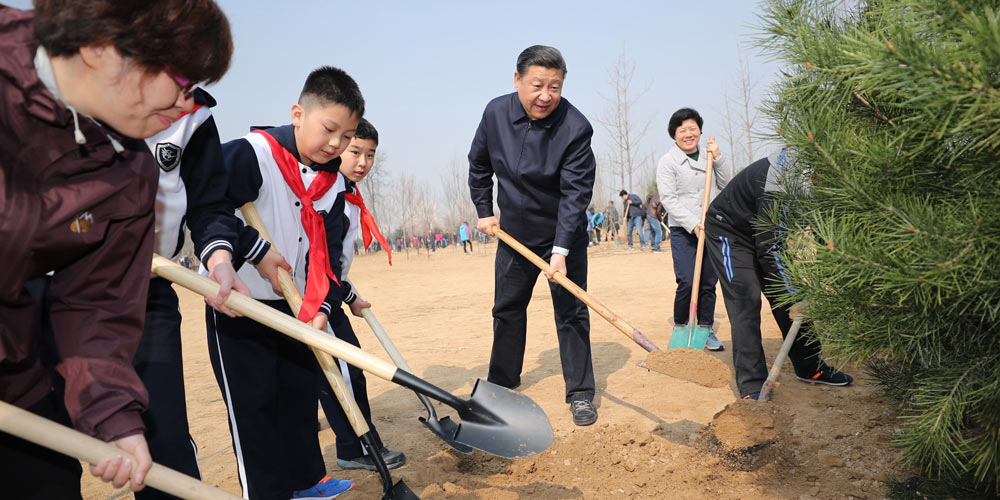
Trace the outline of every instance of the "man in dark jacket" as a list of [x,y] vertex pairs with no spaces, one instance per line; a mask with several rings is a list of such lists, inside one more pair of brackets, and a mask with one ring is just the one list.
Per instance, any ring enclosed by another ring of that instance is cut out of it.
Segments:
[[[782,152],[754,162],[734,177],[710,205],[705,219],[706,252],[717,270],[732,328],[733,356],[737,386],[743,398],[756,400],[768,374],[761,338],[760,324],[761,296],[762,291],[771,305],[772,314],[784,337],[793,323],[789,307],[776,305],[782,294],[792,292],[782,271],[781,250],[784,239],[770,231],[762,231],[757,222],[761,218],[769,219],[775,193],[790,182],[790,153]],[[802,324],[788,355],[798,379],[805,382],[839,386],[849,385],[854,379],[849,375],[833,369],[820,358],[821,344],[808,334],[810,323]],[[774,288],[776,284],[788,290],[779,292]]]
[[[544,273],[551,281],[555,272],[560,272],[585,290],[587,274],[587,224],[585,212],[591,200],[597,162],[591,149],[592,127],[582,113],[560,96],[567,67],[558,49],[536,45],[524,50],[518,57],[515,78],[516,92],[495,98],[487,105],[471,146],[469,182],[472,198],[479,216],[477,230],[494,236],[493,227],[501,222],[494,214],[492,196],[494,173],[498,180],[498,203],[503,219],[503,229],[550,263],[549,270]],[[539,270],[532,263],[501,241],[497,250],[495,268],[494,338],[488,380],[511,389],[520,385],[526,338],[526,311]],[[596,421],[597,413],[592,402],[595,389],[589,334],[589,314],[586,306],[560,286],[549,283],[555,313],[567,402],[577,425],[590,425]]]
[[645,206],[643,204],[641,199],[635,193],[629,194],[625,189],[619,193],[623,203],[623,212],[627,219],[626,230],[628,245],[628,250],[634,250],[632,236],[633,228],[638,231],[641,249],[645,250],[646,241],[642,231]]

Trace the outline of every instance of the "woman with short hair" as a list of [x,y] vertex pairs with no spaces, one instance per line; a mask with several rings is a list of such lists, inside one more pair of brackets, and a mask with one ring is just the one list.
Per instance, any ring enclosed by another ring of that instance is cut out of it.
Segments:
[[[699,147],[703,119],[695,109],[683,108],[676,111],[669,120],[668,131],[675,142],[658,162],[656,178],[661,201],[668,215],[667,221],[674,272],[677,285],[674,301],[674,325],[688,325],[698,236],[702,231],[701,216],[707,161],[707,152],[713,155],[713,178],[709,202],[722,190],[733,176],[733,172],[724,161],[714,140],[709,140],[703,152]],[[714,325],[717,276],[709,260],[703,258],[697,302],[697,325],[710,328]],[[714,351],[724,350],[724,346],[712,332],[705,347]]]
[[[131,479],[132,490],[140,490],[151,462],[140,414],[148,405],[147,393],[131,364],[142,330],[153,243],[154,206],[159,170],[143,139],[165,130],[194,104],[190,91],[195,83],[219,81],[228,68],[233,48],[227,19],[213,0],[35,0],[33,12],[0,6],[0,147],[0,258],[8,272],[0,284],[0,399],[113,443],[137,458],[135,464],[117,457],[91,467],[91,473],[119,487]],[[12,498],[79,498],[80,463],[4,433],[0,438],[3,490]],[[53,397],[51,376],[41,363],[35,345],[41,308],[24,287],[27,281],[53,271],[50,290],[51,324],[62,361],[55,367],[66,380],[64,402]]]

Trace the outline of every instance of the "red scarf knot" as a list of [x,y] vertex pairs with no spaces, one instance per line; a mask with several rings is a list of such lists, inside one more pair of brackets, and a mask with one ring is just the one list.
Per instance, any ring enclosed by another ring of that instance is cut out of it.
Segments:
[[291,153],[277,142],[273,136],[262,130],[254,130],[267,140],[274,159],[286,183],[301,203],[301,222],[309,241],[308,262],[309,270],[307,274],[305,295],[298,316],[299,321],[309,322],[316,316],[329,291],[331,278],[339,287],[339,281],[332,271],[330,263],[323,217],[318,214],[313,206],[313,201],[321,198],[336,183],[338,173],[323,171],[318,173],[307,190],[299,173],[299,162]]

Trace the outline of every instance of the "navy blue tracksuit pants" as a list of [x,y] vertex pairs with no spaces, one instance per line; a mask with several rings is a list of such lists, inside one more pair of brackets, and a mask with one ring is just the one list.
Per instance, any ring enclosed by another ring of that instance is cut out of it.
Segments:
[[[245,317],[230,318],[206,306],[206,319],[209,351],[216,378],[228,409],[229,423],[241,486],[245,496],[251,500],[288,500],[294,491],[312,487],[324,477],[326,469],[320,449],[316,427],[319,368],[314,355],[306,345]],[[291,316],[291,311],[284,300],[261,300],[265,304]]]
[[[196,478],[201,479],[197,458],[197,449],[190,435],[186,411],[181,336],[181,317],[178,298],[169,281],[162,278],[153,278],[150,282],[143,333],[133,361],[133,366],[149,392],[149,406],[142,416],[146,429],[145,435],[152,458],[155,462]],[[136,500],[157,500],[178,498],[150,487],[135,493]]]
[[[361,442],[356,435],[342,407],[334,394],[326,377],[320,369],[319,374],[319,400],[336,437],[337,456],[341,459],[354,459],[364,454]],[[368,425],[377,447],[382,448],[383,444],[372,420],[364,372],[358,368],[335,359],[345,380],[350,387],[360,410]],[[347,316],[341,308],[337,308],[332,311],[329,320],[330,326],[337,338],[360,348],[360,344]],[[347,371],[343,372],[346,364]]]
[[[761,292],[767,297],[773,315],[784,337],[792,324],[787,308],[775,305],[781,294],[773,288],[781,282],[781,263],[775,252],[777,248],[764,241],[755,241],[741,232],[733,231],[726,226],[709,218],[706,223],[706,251],[722,277],[720,281],[731,325],[735,375],[741,397],[760,391],[768,375],[760,328]],[[798,376],[808,378],[824,367],[820,355],[820,343],[812,339],[809,333],[809,323],[803,323],[788,355]]]

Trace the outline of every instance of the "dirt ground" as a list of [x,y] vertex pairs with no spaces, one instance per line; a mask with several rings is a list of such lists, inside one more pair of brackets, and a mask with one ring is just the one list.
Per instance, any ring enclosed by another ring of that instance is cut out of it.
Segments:
[[[452,451],[417,420],[426,413],[413,392],[369,375],[369,391],[376,426],[389,448],[406,452],[409,464],[391,473],[424,499],[474,500],[635,498],[640,499],[883,499],[882,479],[901,470],[887,445],[894,431],[892,417],[860,369],[851,370],[857,383],[845,389],[799,383],[787,363],[767,409],[744,407],[716,416],[738,397],[734,382],[713,389],[639,367],[648,354],[595,313],[590,316],[599,419],[595,426],[575,427],[564,394],[548,283],[540,276],[528,311],[528,343],[521,391],[538,403],[548,416],[555,435],[554,445],[538,456],[514,460],[495,457],[476,450],[471,456]],[[391,269],[381,254],[358,257],[350,275],[417,375],[465,399],[477,378],[486,376],[492,338],[493,256],[496,245],[476,245],[475,254],[465,255],[454,247],[431,253],[396,253]],[[674,286],[670,253],[628,252],[608,242],[589,251],[589,292],[663,348],[668,343]],[[208,360],[201,298],[180,290],[189,420],[205,482],[241,495],[224,406]],[[356,487],[339,498],[379,498],[382,486],[376,474],[338,469],[333,434],[325,427],[319,434],[330,476],[356,480]],[[711,354],[732,369],[730,329],[720,291],[717,307],[718,336],[728,350]],[[127,491],[117,491],[84,473],[84,499],[131,498]],[[389,359],[363,320],[351,318],[365,351]],[[780,345],[780,332],[765,312],[764,343],[770,364]],[[437,413],[458,418],[450,407],[438,405]]]

